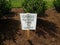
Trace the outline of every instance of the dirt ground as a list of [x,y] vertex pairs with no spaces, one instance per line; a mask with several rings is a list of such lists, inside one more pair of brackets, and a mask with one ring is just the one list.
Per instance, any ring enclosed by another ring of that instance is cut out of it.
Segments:
[[[42,17],[38,17],[37,22],[37,27],[36,31],[30,31],[30,35],[29,40],[27,40],[27,36],[25,35],[27,35],[26,31],[21,30],[21,23],[19,24],[19,28],[16,34],[13,34],[16,36],[12,38],[16,40],[14,42],[12,39],[8,40],[9,39],[4,40],[3,44],[4,43],[6,45],[60,45],[60,13],[59,13],[52,8],[51,8],[46,10],[46,15],[48,16]],[[12,18],[15,20],[20,21],[20,17],[19,14],[23,12],[23,9],[21,8],[13,8],[12,11],[18,13]],[[11,36],[13,36],[12,34]],[[12,25],[12,24],[11,23],[11,25]],[[14,26],[15,26],[15,25],[14,24]]]

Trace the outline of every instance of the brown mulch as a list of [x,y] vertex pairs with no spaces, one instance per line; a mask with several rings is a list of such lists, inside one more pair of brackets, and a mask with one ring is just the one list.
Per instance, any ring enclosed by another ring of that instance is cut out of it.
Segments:
[[[21,24],[19,28],[20,28],[17,32],[18,33],[14,35],[16,36],[14,37],[16,42],[15,42],[12,40],[5,40],[4,43],[6,45],[60,45],[60,13],[59,13],[52,8],[51,9],[47,9],[46,12],[47,17],[46,15],[46,17],[42,17],[38,20],[39,24],[38,22],[36,31],[30,31],[30,39],[28,41],[26,38],[26,31],[21,30],[21,26]],[[21,8],[13,8],[12,11],[13,12],[17,13],[16,16],[13,17],[14,20],[20,21],[20,15],[19,14],[23,12],[23,9]],[[55,31],[55,32],[54,33],[54,31]]]

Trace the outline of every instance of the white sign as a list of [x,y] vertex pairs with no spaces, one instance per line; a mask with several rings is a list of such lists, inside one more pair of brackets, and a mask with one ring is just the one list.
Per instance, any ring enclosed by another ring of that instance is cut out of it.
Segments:
[[36,30],[36,27],[37,15],[36,13],[20,13],[20,17],[21,21],[22,30]]

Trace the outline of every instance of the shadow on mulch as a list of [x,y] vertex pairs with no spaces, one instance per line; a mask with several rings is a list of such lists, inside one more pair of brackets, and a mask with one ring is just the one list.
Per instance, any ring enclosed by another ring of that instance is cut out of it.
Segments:
[[0,20],[0,45],[3,45],[3,41],[8,40],[13,40],[15,43],[15,36],[18,30],[19,30],[20,22],[16,20],[10,19],[3,19],[5,20]]
[[43,15],[41,14],[39,15],[38,13],[37,17],[48,17],[48,15],[44,13]]
[[37,26],[36,33],[39,37],[41,35],[45,38],[46,38],[46,34],[49,34],[50,36],[57,37],[57,35],[55,35],[56,31],[57,31],[57,27],[56,24],[52,23],[54,22],[45,21],[47,20],[37,19]]
[[[15,8],[13,11],[6,11],[2,12],[2,16],[0,16],[1,17],[0,24],[0,45],[4,45],[3,42],[3,41],[8,40],[13,40],[15,43],[15,37],[20,28],[20,21],[12,19],[8,19],[13,17],[19,14],[16,13],[19,11],[19,9],[16,10]],[[20,12],[22,11],[20,8]],[[17,12],[14,12],[15,11]]]
[[28,41],[30,45],[34,45],[33,44],[31,40],[26,40]]

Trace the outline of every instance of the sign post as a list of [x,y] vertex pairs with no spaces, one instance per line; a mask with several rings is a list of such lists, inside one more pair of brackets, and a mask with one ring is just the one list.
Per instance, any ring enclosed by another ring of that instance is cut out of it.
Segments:
[[22,30],[26,30],[27,35],[27,39],[29,39],[30,35],[30,30],[36,30],[36,27],[37,15],[36,13],[20,13],[20,17],[21,21]]

